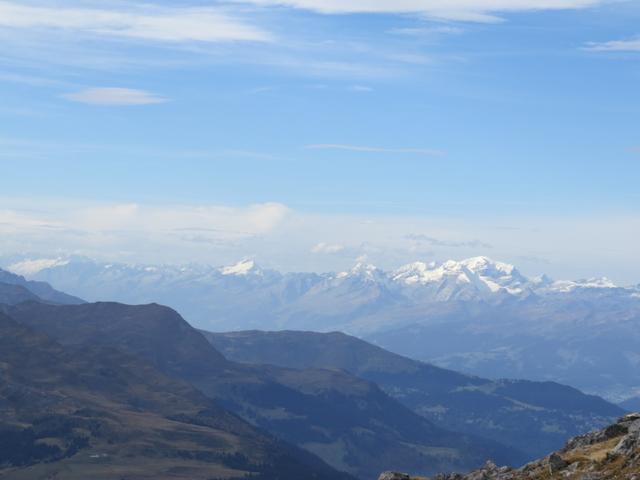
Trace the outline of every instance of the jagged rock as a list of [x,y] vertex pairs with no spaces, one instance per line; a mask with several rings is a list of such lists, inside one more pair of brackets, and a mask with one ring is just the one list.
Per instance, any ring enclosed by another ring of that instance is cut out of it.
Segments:
[[611,453],[616,456],[623,455],[629,455],[633,453],[636,449],[640,448],[640,431],[633,432],[635,433],[630,433],[623,437],[620,441],[612,451]]
[[380,476],[378,480],[412,480],[410,476],[406,474],[395,472],[385,472],[380,475]]
[[631,413],[624,416],[619,420],[623,422],[625,421],[632,422],[639,420],[640,420],[640,413]]
[[478,471],[470,474],[465,477],[466,480],[489,480],[489,478],[485,471]]
[[550,473],[554,473],[564,469],[570,464],[561,457],[561,456],[556,453],[549,455],[548,461]]
[[605,429],[599,437],[603,440],[607,440],[618,437],[627,433],[628,433],[628,427],[623,423],[617,423],[610,426]]
[[640,432],[640,419],[633,421],[628,427],[629,434],[630,433],[636,433]]

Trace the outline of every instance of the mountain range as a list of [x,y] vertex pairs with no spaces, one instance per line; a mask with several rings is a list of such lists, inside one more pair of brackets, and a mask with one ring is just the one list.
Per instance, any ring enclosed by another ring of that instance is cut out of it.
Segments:
[[253,478],[268,480],[296,480],[300,478],[354,480],[348,475],[340,473],[306,452],[280,441],[220,407],[187,383],[169,378],[140,358],[112,348],[89,346],[65,346],[0,313],[0,478],[9,480],[80,479],[110,480],[114,478],[208,480],[215,478],[239,478],[251,473]]
[[[488,459],[516,466],[557,446],[569,436],[605,424],[623,411],[603,400],[558,384],[515,381],[495,382],[454,372],[405,358],[348,335],[298,332],[247,332],[216,334],[194,330],[175,310],[155,304],[133,306],[110,302],[86,303],[40,282],[33,283],[15,275],[3,274],[8,283],[0,283],[0,326],[2,330],[0,412],[4,457],[0,459],[0,478],[108,478],[114,467],[128,478],[225,478],[250,473],[258,479],[318,478],[374,478],[381,470],[405,470],[427,475],[440,471],[468,471]],[[65,304],[42,299],[30,288],[54,296]]]
[[1,294],[7,296],[6,298],[0,297],[0,303],[10,303],[15,302],[19,299],[26,300],[32,300],[39,299],[40,301],[58,304],[79,304],[85,302],[79,298],[72,296],[54,289],[49,283],[41,281],[30,281],[19,275],[0,269],[0,284],[4,287]]
[[517,380],[494,381],[458,373],[404,357],[339,332],[327,333],[283,331],[277,332],[246,331],[226,333],[202,333],[227,359],[252,364],[267,364],[297,369],[324,368],[345,371],[379,385],[386,393],[417,413],[438,425],[449,430],[472,433],[516,448],[526,453],[529,460],[543,456],[561,447],[568,438],[605,425],[624,411],[598,397],[585,395],[575,389],[551,382],[536,382]]
[[44,281],[89,301],[112,300],[128,303],[159,302],[177,309],[194,325],[210,331],[259,330],[310,330],[324,332],[341,331],[355,335],[394,352],[466,373],[491,378],[523,378],[564,383],[618,402],[640,395],[640,356],[637,351],[640,338],[640,286],[618,287],[604,277],[574,281],[553,280],[545,276],[528,278],[512,265],[482,257],[438,263],[415,262],[388,273],[368,264],[359,264],[349,271],[334,273],[283,273],[261,268],[249,259],[227,267],[196,266],[149,266],[102,263],[78,257],[60,258],[11,257],[3,260],[4,266],[33,280]]
[[[297,370],[260,365],[242,365],[227,360],[197,331],[191,327],[173,310],[157,305],[130,306],[112,303],[100,303],[63,306],[32,302],[3,307],[5,314],[22,326],[44,335],[53,342],[74,352],[97,348],[132,356],[152,368],[157,374],[194,387],[226,412],[231,412],[254,426],[306,451],[337,470],[344,471],[361,479],[374,478],[380,471],[393,466],[426,474],[444,470],[467,470],[482,463],[487,458],[497,458],[506,463],[519,465],[527,457],[516,449],[470,435],[446,430],[421,417],[385,393],[374,384],[344,372],[316,369]],[[143,392],[137,397],[132,393],[133,406],[146,412],[147,394]],[[136,393],[140,390],[133,379],[120,381],[119,385]],[[38,404],[24,402],[32,410],[38,410]],[[157,393],[161,395],[164,387],[159,384]],[[150,373],[148,381],[158,383]]]

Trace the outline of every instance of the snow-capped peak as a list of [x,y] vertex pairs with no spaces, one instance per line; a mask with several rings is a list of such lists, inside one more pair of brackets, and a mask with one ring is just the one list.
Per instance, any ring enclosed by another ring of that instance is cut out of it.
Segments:
[[468,259],[461,262],[464,266],[477,275],[492,291],[496,292],[503,289],[512,294],[518,294],[522,293],[527,285],[532,281],[520,273],[513,265],[506,263],[493,260],[487,257],[482,256]]
[[223,267],[219,270],[223,275],[246,276],[251,273],[257,273],[259,270],[256,265],[254,260],[250,259],[245,259],[235,264],[230,266]]
[[524,285],[530,281],[521,275],[513,265],[501,262],[496,262],[487,257],[474,257],[460,261],[448,260],[439,265],[432,263],[417,262],[404,266],[392,273],[391,277],[393,281],[409,285],[425,285],[434,283],[439,284],[446,282],[451,285],[474,285],[480,294],[488,291],[495,292],[504,290],[512,294],[522,293]]
[[478,256],[461,261],[460,263],[467,268],[475,273],[484,274],[492,274],[493,277],[496,274],[507,275],[511,275],[517,270],[513,265],[501,262],[495,261],[485,256]]
[[407,264],[392,272],[391,277],[393,281],[403,283],[408,285],[423,284],[436,280],[442,276],[436,270],[437,263],[433,262],[427,263],[419,261],[413,263]]
[[27,276],[34,275],[44,270],[69,264],[69,259],[56,258],[54,259],[26,259],[8,266],[7,270],[17,274]]
[[348,278],[360,278],[365,279],[371,281],[377,281],[385,279],[385,273],[380,269],[374,265],[363,262],[357,262],[354,266],[350,271],[346,271],[338,273],[335,278],[341,279]]

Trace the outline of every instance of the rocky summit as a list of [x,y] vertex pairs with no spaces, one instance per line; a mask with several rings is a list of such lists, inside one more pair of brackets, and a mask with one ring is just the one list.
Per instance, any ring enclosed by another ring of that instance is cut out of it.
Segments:
[[431,478],[411,476],[403,473],[384,472],[378,480],[543,480],[558,480],[562,479],[575,480],[640,480],[640,412],[624,416],[606,428],[573,438],[563,449],[544,458],[530,463],[520,468],[499,467],[489,461],[480,469],[467,474],[441,474]]

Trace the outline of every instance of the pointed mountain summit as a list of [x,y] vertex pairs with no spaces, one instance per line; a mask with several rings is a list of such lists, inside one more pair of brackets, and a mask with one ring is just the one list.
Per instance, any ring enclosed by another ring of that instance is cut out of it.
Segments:
[[239,262],[233,265],[223,267],[218,270],[222,275],[229,276],[237,276],[258,275],[263,275],[263,270],[259,267],[257,265],[253,259],[244,259]]
[[342,279],[351,278],[358,279],[369,282],[387,282],[387,276],[385,272],[374,265],[358,261],[350,271],[341,272],[336,275],[336,279]]

